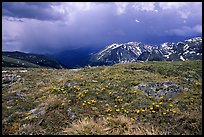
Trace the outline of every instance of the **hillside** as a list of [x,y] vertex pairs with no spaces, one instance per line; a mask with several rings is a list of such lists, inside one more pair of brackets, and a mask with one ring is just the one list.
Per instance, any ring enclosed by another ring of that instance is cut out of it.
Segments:
[[36,54],[26,53],[15,51],[17,52],[2,52],[2,66],[5,67],[23,67],[27,68],[32,67],[39,67],[56,68],[66,68],[65,66],[60,63],[56,60],[50,57],[44,55]]
[[60,134],[72,134],[76,135],[81,134],[122,134],[135,135],[139,134],[146,135],[158,134],[165,135],[202,135],[202,61],[178,61],[172,62],[162,61],[160,62],[140,62],[121,64],[116,64],[111,66],[88,67],[77,69],[57,69],[35,68],[2,68],[2,134],[44,134],[48,135],[52,134],[56,135]]

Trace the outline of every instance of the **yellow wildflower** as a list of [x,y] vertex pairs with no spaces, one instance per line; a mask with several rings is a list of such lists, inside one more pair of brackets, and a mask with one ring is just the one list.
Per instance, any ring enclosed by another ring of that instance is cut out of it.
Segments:
[[140,113],[140,110],[136,110],[137,113]]
[[145,112],[145,110],[143,109],[140,111]]
[[117,107],[117,105],[114,105],[114,107]]
[[163,112],[163,115],[166,115],[166,112]]
[[124,99],[119,99],[120,102],[124,101],[122,100]]
[[150,107],[150,110],[153,110],[153,107]]
[[120,110],[121,109],[116,109],[116,112],[119,112]]
[[111,93],[113,92],[109,92],[109,95],[113,94]]
[[202,83],[196,82],[197,87],[198,85],[202,85],[200,84]]
[[163,99],[164,97],[165,96],[161,96],[160,99]]
[[63,106],[64,106],[64,102],[60,105]]
[[159,107],[159,105],[154,105],[157,107]]
[[168,106],[173,107],[173,105],[171,104]]
[[107,112],[112,112],[112,108],[111,110],[110,108],[105,111]]
[[156,104],[154,103],[153,101],[152,105]]
[[91,102],[89,101],[86,103],[91,104]]
[[171,98],[167,99],[170,101],[173,99]]
[[85,117],[84,120],[87,120],[89,118]]
[[153,96],[149,96],[150,100],[152,97]]
[[134,118],[131,118],[131,121],[134,121]]
[[121,98],[119,97],[121,96],[117,96],[117,99]]
[[159,102],[160,106],[163,102]]
[[76,86],[72,86],[75,88],[76,88]]
[[156,113],[154,112],[156,111],[152,110],[153,113]]
[[176,113],[176,110],[171,111],[174,113]]
[[90,101],[93,103],[95,103],[97,101],[93,99],[93,100]]

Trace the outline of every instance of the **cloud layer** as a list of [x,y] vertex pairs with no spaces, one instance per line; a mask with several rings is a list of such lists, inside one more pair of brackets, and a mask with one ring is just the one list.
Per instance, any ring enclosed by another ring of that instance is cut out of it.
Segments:
[[202,2],[144,2],[114,2],[116,3],[110,2],[73,2],[75,3],[67,2],[56,3],[52,2],[23,2],[19,3],[11,2],[4,2],[2,5],[2,40],[3,50],[18,50],[28,52],[48,53],[81,47],[103,47],[112,43],[118,43],[132,41],[138,41],[155,44],[161,43],[167,41],[175,41],[202,35]]

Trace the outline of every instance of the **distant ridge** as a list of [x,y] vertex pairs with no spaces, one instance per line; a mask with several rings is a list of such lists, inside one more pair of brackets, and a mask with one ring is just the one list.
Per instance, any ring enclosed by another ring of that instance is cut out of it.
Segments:
[[25,53],[17,51],[11,52],[3,51],[2,54],[2,67],[24,67],[28,68],[32,67],[36,68],[34,67],[40,68],[38,67],[54,68],[59,69],[66,68],[65,66],[56,60],[50,57],[44,55],[29,53]]

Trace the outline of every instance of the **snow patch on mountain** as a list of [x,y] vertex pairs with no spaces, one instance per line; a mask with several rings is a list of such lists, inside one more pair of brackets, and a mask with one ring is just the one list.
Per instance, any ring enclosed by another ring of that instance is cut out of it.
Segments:
[[183,61],[185,61],[185,60],[182,55],[181,57],[180,55],[180,59]]

